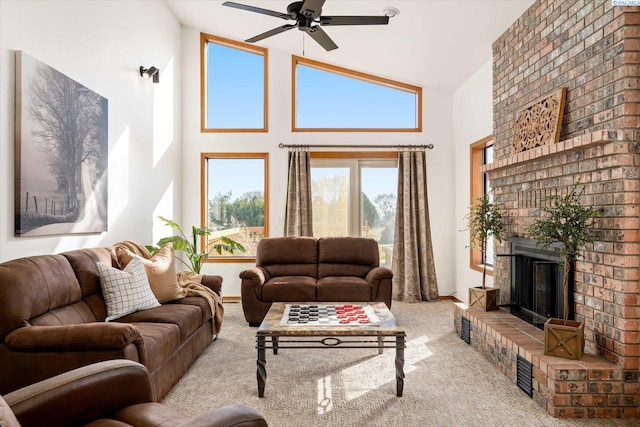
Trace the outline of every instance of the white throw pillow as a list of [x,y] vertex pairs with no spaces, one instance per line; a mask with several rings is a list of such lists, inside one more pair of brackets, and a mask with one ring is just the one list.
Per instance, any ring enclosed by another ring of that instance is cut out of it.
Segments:
[[107,316],[105,321],[111,321],[131,313],[160,306],[158,301],[151,290],[144,266],[140,259],[134,258],[122,271],[109,265],[97,262],[97,266],[101,283],[102,291],[107,310]]

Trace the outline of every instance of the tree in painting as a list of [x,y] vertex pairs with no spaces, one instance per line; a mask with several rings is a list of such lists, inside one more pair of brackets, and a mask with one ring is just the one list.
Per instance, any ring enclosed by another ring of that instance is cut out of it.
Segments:
[[[16,234],[59,234],[73,232],[97,232],[107,230],[107,175],[108,157],[107,100],[99,95],[50,67],[23,54],[20,63],[26,66],[31,61],[35,64],[29,78],[24,78],[21,84],[22,88],[21,110],[22,132],[21,150],[28,151],[27,145],[32,144],[31,156],[22,156],[20,183],[20,209],[17,213]],[[46,170],[49,174],[40,171],[37,179],[27,173],[37,168]],[[49,191],[48,183],[56,184]],[[38,163],[31,166],[27,162]]]

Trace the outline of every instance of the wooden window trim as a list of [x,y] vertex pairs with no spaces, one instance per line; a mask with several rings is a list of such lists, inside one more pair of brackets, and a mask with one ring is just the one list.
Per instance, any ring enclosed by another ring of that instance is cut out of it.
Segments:
[[[268,163],[269,153],[230,153],[208,152],[203,152],[201,155],[201,171],[200,184],[201,192],[200,196],[201,216],[201,227],[206,227],[207,223],[207,192],[208,194],[207,181],[206,164],[208,159],[264,159],[264,165],[264,237],[268,237],[269,224],[268,217],[269,207],[268,182]],[[219,257],[207,258],[204,263],[240,263],[255,262],[255,257],[225,256],[227,257]],[[201,239],[201,248],[207,243],[204,235]]]
[[[268,132],[268,49],[250,44],[229,39],[205,33],[200,33],[200,99],[201,121],[201,133],[229,133]],[[263,87],[263,128],[206,128],[206,86],[207,82],[206,73],[206,47],[208,42],[210,42],[237,49],[263,56],[264,76]]]
[[[492,145],[494,138],[492,134],[475,142],[470,145],[470,207],[474,202],[475,198],[482,197],[484,193],[483,176],[483,152],[485,147]],[[479,272],[483,272],[483,261],[482,252],[478,249],[470,248],[470,268]],[[493,268],[487,265],[486,273],[491,276],[493,275]]]
[[[381,77],[317,61],[294,55],[292,55],[292,90],[291,131],[294,132],[422,132],[422,87],[412,85]],[[296,126],[296,94],[297,66],[298,64],[356,79],[416,94],[417,98],[417,109],[416,128],[301,128]]]

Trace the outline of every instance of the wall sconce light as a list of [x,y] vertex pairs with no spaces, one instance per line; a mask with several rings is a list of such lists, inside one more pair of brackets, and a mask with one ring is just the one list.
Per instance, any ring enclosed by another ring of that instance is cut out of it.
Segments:
[[156,67],[152,66],[148,68],[145,68],[141,65],[139,71],[142,78],[148,79],[152,78],[153,83],[159,83],[159,74],[160,70]]

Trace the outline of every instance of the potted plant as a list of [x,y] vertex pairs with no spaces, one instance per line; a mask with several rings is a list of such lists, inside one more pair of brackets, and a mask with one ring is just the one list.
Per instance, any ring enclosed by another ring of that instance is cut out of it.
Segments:
[[602,215],[602,210],[591,207],[585,207],[581,205],[580,198],[585,189],[578,191],[579,181],[574,184],[569,194],[563,195],[556,195],[542,199],[543,203],[549,200],[550,204],[539,209],[546,215],[536,219],[527,229],[527,233],[538,240],[538,246],[556,252],[563,260],[563,280],[564,314],[563,319],[551,318],[544,324],[545,340],[545,354],[577,360],[581,359],[584,345],[584,322],[569,320],[569,282],[573,264],[580,255],[580,251],[594,241],[595,233],[591,227],[593,218]]
[[[489,195],[485,194],[484,196],[475,199],[468,213],[465,217],[467,221],[467,228],[470,233],[470,247],[479,250],[484,255],[485,254],[489,237],[492,237],[500,242],[503,240],[505,231],[502,215],[497,205],[490,200]],[[493,310],[498,308],[499,292],[499,288],[486,287],[486,260],[483,260],[482,281],[481,286],[469,288],[469,308],[484,310]]]
[[[209,255],[207,251],[198,249],[198,241],[203,236],[211,235],[211,231],[208,227],[200,228],[192,225],[192,232],[189,240],[181,228],[177,223],[162,216],[157,217],[162,220],[166,225],[178,231],[179,234],[160,239],[155,246],[146,246],[147,250],[152,254],[156,252],[160,247],[168,243],[172,243],[174,250],[184,252],[188,262],[178,258],[187,268],[199,274],[203,263]],[[244,253],[245,249],[241,244],[227,237],[223,236],[221,238],[222,243],[216,244],[211,247],[220,255],[223,250],[232,254],[236,251]]]

